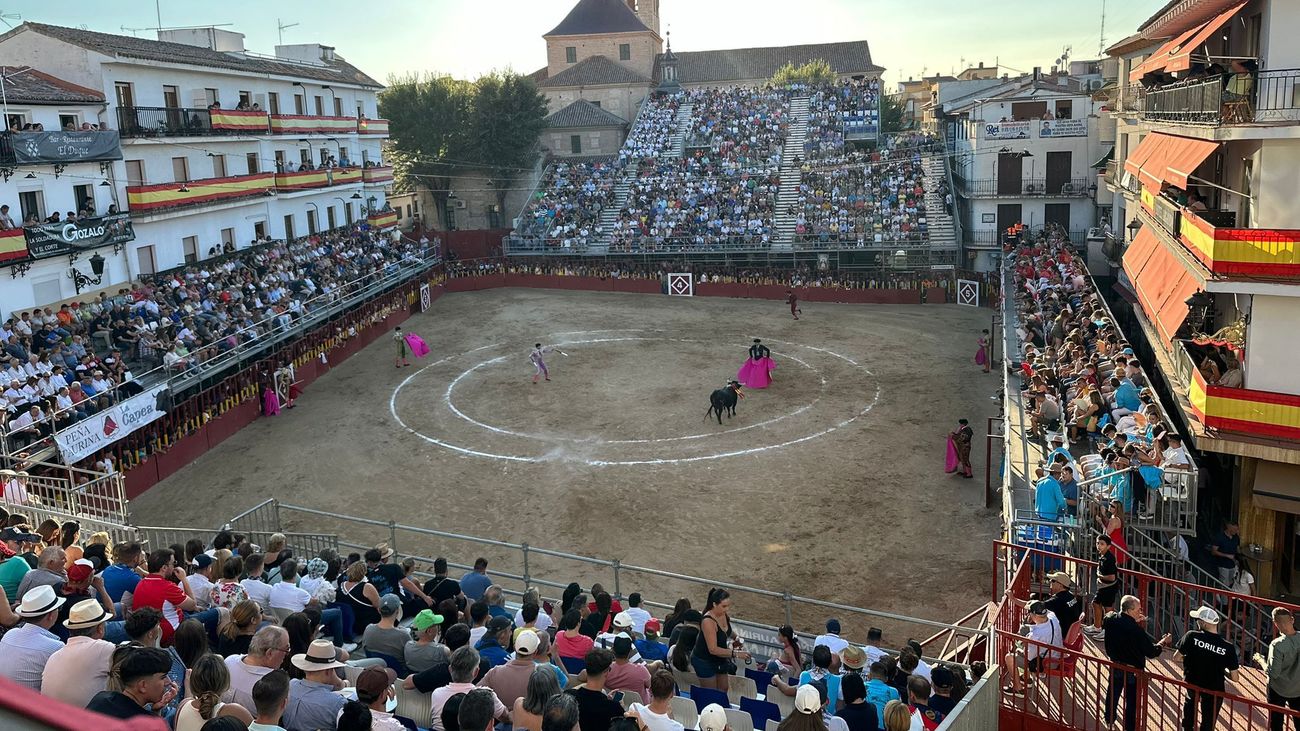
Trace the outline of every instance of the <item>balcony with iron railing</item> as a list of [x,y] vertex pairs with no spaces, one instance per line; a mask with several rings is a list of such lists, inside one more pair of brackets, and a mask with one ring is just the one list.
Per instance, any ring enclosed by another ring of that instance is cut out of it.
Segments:
[[255,135],[299,135],[322,134],[335,135],[358,134],[377,136],[388,134],[388,121],[383,119],[296,114],[273,114],[260,110],[252,110],[130,106],[117,108],[119,127],[123,138]]
[[1181,124],[1215,126],[1250,124],[1283,125],[1300,123],[1300,68],[1260,71],[1253,75],[1241,74],[1188,80],[1144,90],[1139,115],[1143,120]]
[[1155,194],[1143,186],[1140,194],[1144,218],[1156,224],[1156,231],[1166,239],[1183,247],[1208,270],[1210,276],[1226,279],[1237,277],[1264,278],[1279,280],[1300,281],[1300,263],[1295,256],[1300,246],[1300,229],[1247,228],[1238,226],[1235,211],[1207,210],[1193,210],[1164,195]]
[[1052,180],[1050,186],[1047,178],[995,179],[968,179],[955,176],[954,180],[959,191],[972,198],[1019,197],[1088,197],[1096,191],[1095,178],[1080,177],[1061,180]]
[[1300,396],[1292,394],[1223,385],[1209,381],[1197,362],[1206,351],[1206,346],[1187,340],[1174,340],[1171,344],[1175,375],[1191,416],[1206,429],[1267,439],[1300,442]]
[[245,175],[203,179],[192,181],[130,186],[126,187],[129,210],[132,216],[148,215],[158,212],[207,206],[237,200],[274,194],[276,183],[276,175],[268,172]]

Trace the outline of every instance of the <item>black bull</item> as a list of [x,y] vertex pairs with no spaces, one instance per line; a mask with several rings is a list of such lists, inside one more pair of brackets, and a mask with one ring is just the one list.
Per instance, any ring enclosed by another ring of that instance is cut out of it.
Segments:
[[710,406],[706,413],[706,419],[715,414],[720,425],[724,410],[729,418],[735,416],[738,399],[742,397],[740,393],[740,384],[736,381],[731,381],[724,387],[713,391],[710,396]]

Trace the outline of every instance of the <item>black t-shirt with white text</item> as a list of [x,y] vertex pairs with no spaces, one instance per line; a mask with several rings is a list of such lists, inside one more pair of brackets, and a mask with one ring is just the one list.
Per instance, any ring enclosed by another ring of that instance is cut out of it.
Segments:
[[1225,688],[1226,673],[1239,667],[1236,649],[1216,633],[1197,630],[1187,632],[1177,645],[1177,652],[1183,656],[1184,678],[1190,684],[1203,688],[1222,692]]
[[1062,633],[1068,635],[1070,629],[1079,619],[1083,610],[1082,601],[1069,590],[1063,590],[1053,595],[1045,603],[1047,608],[1056,615],[1060,623]]
[[1103,576],[1118,576],[1117,564],[1113,549],[1105,553],[1100,559],[1097,567],[1096,574],[1100,583]]

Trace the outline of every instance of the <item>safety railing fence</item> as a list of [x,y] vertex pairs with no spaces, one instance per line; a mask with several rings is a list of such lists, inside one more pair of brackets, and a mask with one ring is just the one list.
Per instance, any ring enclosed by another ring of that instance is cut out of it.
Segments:
[[1191,80],[1146,90],[1143,95],[1144,104],[1141,110],[1143,119],[1191,124],[1224,125],[1263,122],[1300,122],[1300,69],[1269,69],[1252,74],[1249,79],[1233,76]]
[[[249,542],[265,550],[272,536],[278,533],[285,537],[286,547],[292,551],[296,557],[308,558],[315,557],[325,550],[339,551],[339,544],[337,536],[319,533],[285,532],[262,530],[251,530],[241,532]],[[191,539],[197,539],[209,544],[218,529],[210,528],[143,526],[134,526],[135,539],[146,545],[146,551],[173,545],[183,545]]]
[[963,663],[985,659],[989,624],[992,615],[991,604],[978,607],[954,623],[955,626],[969,628],[973,633],[969,635],[959,634],[952,630],[943,630],[933,634],[920,642],[926,654],[938,658]]
[[[1041,718],[1071,729],[1113,729],[1111,722],[1131,712],[1136,718],[1135,729],[1175,729],[1181,727],[1183,700],[1189,691],[1210,693],[1222,699],[1217,728],[1264,728],[1271,711],[1300,722],[1300,713],[1271,706],[1262,699],[1201,691],[1180,680],[1118,664],[1094,655],[1036,642],[1021,635],[1026,603],[1034,591],[1044,591],[1043,571],[1063,570],[1081,580],[1091,576],[1095,563],[1028,549],[1018,549],[1000,541],[995,544],[995,592],[1000,592],[994,622],[995,657],[1001,658],[1014,653],[1042,654],[1047,671],[1030,675],[1025,695],[1002,694],[1002,708]],[[1245,604],[1260,604],[1259,599],[1210,590],[1209,596],[1198,593],[1201,588],[1120,569],[1124,592],[1141,598],[1144,607],[1170,606],[1169,613],[1147,611],[1147,631],[1155,637],[1167,632],[1177,639],[1187,630],[1189,612],[1202,605],[1214,606],[1217,599],[1226,599],[1228,616]],[[1262,632],[1258,628],[1225,622],[1221,627],[1224,638],[1237,647],[1240,658],[1248,658],[1261,647]],[[1162,592],[1178,595],[1178,602],[1169,602]],[[1080,582],[1085,595],[1092,582]]]
[[1013,179],[976,179],[956,178],[956,185],[970,197],[990,197],[1003,196],[1026,197],[1085,197],[1095,190],[1095,179],[1084,177],[1053,180],[1043,177]]
[[65,515],[70,519],[82,517],[116,525],[128,524],[128,504],[122,475],[115,472],[111,474],[27,458],[11,465],[26,475],[18,475],[0,500],[8,509],[19,510],[29,507],[41,507],[48,511]]
[[50,520],[60,523],[68,521],[76,521],[80,526],[81,537],[87,540],[95,533],[106,533],[113,544],[136,539],[135,527],[129,525],[101,519],[87,514],[74,514],[48,506],[33,504],[17,505],[0,501],[0,505],[10,512],[11,516],[18,515],[25,517],[30,525],[36,527],[46,520]]
[[[830,616],[840,619],[844,636],[864,643],[869,628],[884,629],[887,646],[898,647],[908,638],[922,638],[948,632],[952,643],[975,647],[988,631],[977,624],[950,624],[722,581],[540,547],[343,514],[268,500],[228,521],[230,529],[248,533],[317,531],[338,536],[339,553],[362,552],[382,542],[392,547],[398,557],[411,557],[417,561],[416,574],[422,581],[433,576],[427,571],[437,556],[447,557],[451,572],[468,571],[479,556],[489,561],[488,573],[508,596],[519,597],[527,587],[538,587],[547,599],[558,599],[569,582],[577,582],[586,589],[599,582],[614,598],[625,599],[632,591],[643,593],[647,609],[671,610],[679,597],[688,598],[693,606],[700,608],[710,588],[724,588],[732,594],[739,626],[747,642],[773,652],[780,650],[773,627],[783,624],[808,628],[820,628]],[[809,648],[814,632],[805,633]]]

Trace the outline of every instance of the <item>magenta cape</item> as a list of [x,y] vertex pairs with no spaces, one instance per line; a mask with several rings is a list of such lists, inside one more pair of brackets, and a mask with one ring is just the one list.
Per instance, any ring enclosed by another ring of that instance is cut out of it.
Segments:
[[404,338],[411,350],[413,355],[417,358],[421,358],[426,356],[430,353],[430,349],[422,338],[416,334],[412,333],[404,334]]
[[744,386],[754,389],[765,389],[772,383],[770,372],[777,366],[769,356],[761,359],[748,359],[738,372],[737,379]]
[[947,443],[945,461],[945,473],[953,473],[957,471],[959,464],[958,454],[953,440],[950,435],[947,439]]
[[263,394],[263,410],[265,415],[270,416],[279,414],[281,409],[280,401],[277,395],[273,389],[267,388]]

